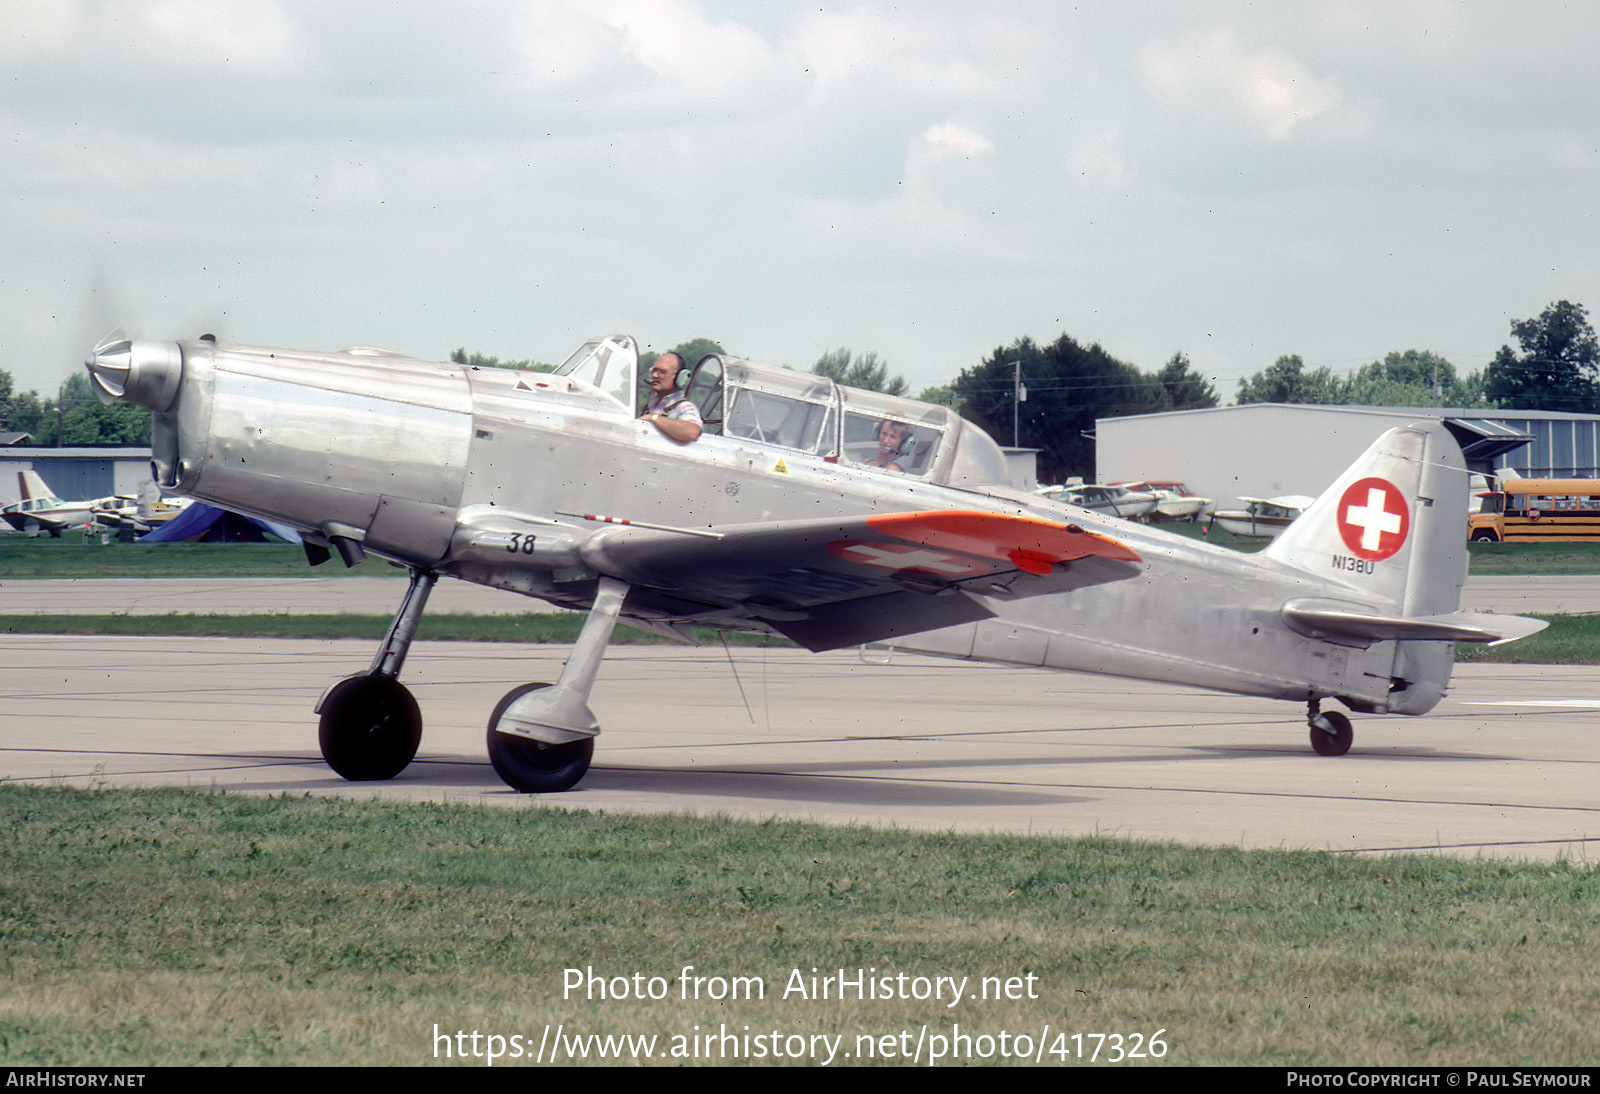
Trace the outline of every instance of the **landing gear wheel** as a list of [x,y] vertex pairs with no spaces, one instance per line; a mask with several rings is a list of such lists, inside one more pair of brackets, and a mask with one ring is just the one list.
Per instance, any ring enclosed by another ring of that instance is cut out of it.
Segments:
[[410,764],[421,742],[422,720],[418,706],[411,693],[392,676],[370,675],[347,679],[334,686],[322,703],[318,739],[324,759],[337,774],[350,781],[388,780],[396,776]]
[[1311,721],[1310,738],[1313,749],[1320,755],[1337,756],[1347,754],[1353,742],[1353,728],[1349,718],[1337,711],[1328,711],[1318,715]]
[[512,789],[528,793],[548,793],[565,791],[577,784],[588,771],[594,750],[594,739],[590,737],[562,744],[549,744],[497,731],[495,727],[511,704],[527,693],[551,686],[547,683],[530,683],[514,688],[499,701],[489,720],[487,740],[489,757],[497,773]]

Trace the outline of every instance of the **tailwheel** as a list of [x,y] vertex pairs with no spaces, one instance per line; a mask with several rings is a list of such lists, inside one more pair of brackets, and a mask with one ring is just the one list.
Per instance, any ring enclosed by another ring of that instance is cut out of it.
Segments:
[[1313,749],[1320,755],[1337,756],[1347,754],[1353,742],[1353,728],[1349,718],[1336,710],[1315,714],[1310,721],[1310,738]]
[[548,683],[530,683],[514,688],[499,701],[488,723],[487,743],[489,756],[498,775],[513,789],[528,793],[550,793],[568,790],[578,783],[588,771],[594,750],[594,737],[560,744],[550,744],[499,731],[495,728],[510,705],[527,693],[550,687]]
[[350,781],[388,780],[396,776],[410,764],[420,745],[423,724],[418,706],[411,693],[392,676],[366,675],[347,679],[334,686],[320,704],[319,742],[324,759],[337,774]]

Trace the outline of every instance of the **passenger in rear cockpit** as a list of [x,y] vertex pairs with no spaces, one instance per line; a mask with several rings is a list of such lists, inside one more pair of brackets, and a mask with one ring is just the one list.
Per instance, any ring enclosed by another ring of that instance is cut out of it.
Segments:
[[874,458],[868,461],[866,466],[880,468],[888,471],[903,472],[904,469],[899,462],[905,449],[912,440],[912,432],[911,427],[903,423],[885,419],[879,422],[877,433],[878,450]]

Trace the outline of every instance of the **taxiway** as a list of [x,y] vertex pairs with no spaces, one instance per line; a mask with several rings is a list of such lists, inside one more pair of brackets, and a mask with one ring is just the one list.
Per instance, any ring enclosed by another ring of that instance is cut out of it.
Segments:
[[1599,672],[1589,667],[1464,666],[1440,708],[1424,718],[1357,717],[1355,750],[1341,758],[1312,754],[1300,709],[1287,704],[1121,680],[901,656],[873,664],[851,652],[816,656],[792,649],[612,648],[592,702],[604,725],[592,771],[574,792],[532,798],[512,793],[499,782],[485,758],[485,721],[497,697],[518,682],[555,679],[567,650],[560,647],[418,642],[403,674],[421,704],[427,727],[418,761],[393,782],[354,784],[336,778],[319,759],[312,706],[329,682],[367,668],[370,642],[0,635],[0,777],[15,783],[87,787],[176,786],[253,793],[304,793],[642,812],[674,811],[949,830],[1109,836],[1252,848],[1306,848],[1367,855],[1414,851],[1466,856],[1586,860],[1600,852]]

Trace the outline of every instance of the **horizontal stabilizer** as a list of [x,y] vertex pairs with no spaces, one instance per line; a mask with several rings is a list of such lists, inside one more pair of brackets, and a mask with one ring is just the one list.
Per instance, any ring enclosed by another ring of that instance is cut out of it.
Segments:
[[1292,629],[1309,637],[1334,641],[1351,640],[1362,643],[1385,640],[1443,641],[1500,644],[1526,637],[1548,626],[1546,621],[1527,617],[1460,611],[1448,614],[1412,617],[1382,615],[1336,601],[1308,599],[1287,602],[1282,609],[1282,616]]

